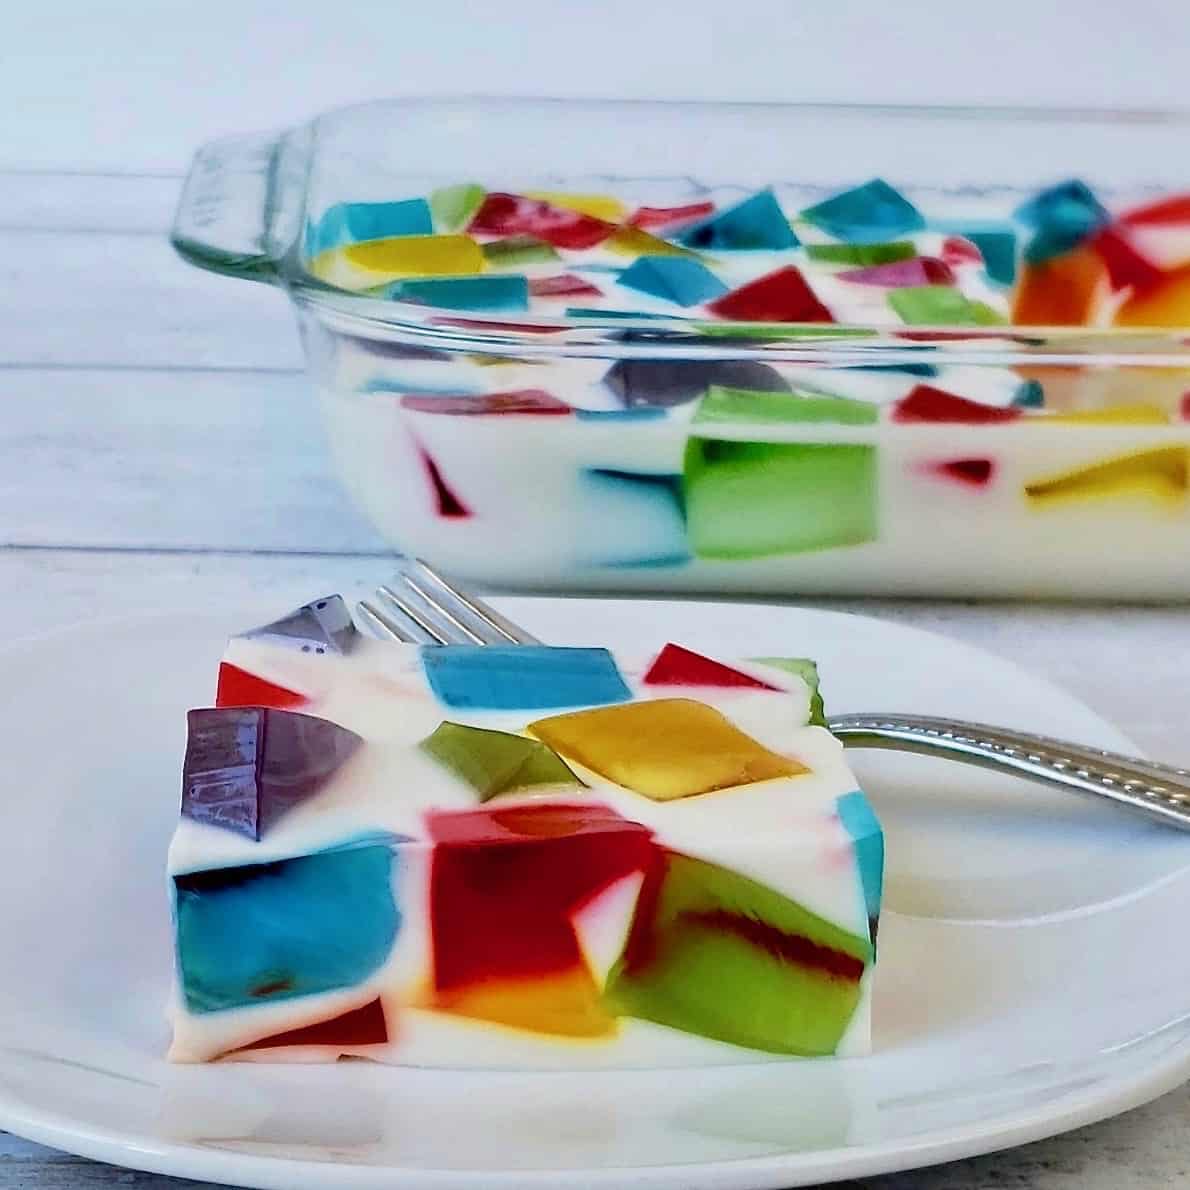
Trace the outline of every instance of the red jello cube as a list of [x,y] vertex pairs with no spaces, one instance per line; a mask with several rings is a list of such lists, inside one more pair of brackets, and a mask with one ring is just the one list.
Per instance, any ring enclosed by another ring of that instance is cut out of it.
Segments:
[[834,322],[832,314],[818,299],[798,269],[792,265],[765,275],[730,292],[708,304],[707,309],[719,317],[734,321],[779,322]]
[[571,209],[556,206],[548,202],[507,193],[496,192],[488,194],[470,224],[469,231],[476,235],[498,237],[514,235],[530,235],[559,248],[580,250],[590,248],[608,238],[615,231],[615,225]]

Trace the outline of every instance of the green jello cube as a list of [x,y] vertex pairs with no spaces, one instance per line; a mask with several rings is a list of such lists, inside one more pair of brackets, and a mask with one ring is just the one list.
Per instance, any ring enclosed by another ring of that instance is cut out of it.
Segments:
[[492,241],[482,245],[482,252],[488,263],[494,268],[516,268],[528,263],[547,262],[559,259],[559,253],[548,243],[531,236],[513,236],[505,239]]
[[429,195],[429,203],[435,228],[440,234],[463,231],[471,221],[485,198],[485,188],[475,183],[463,183],[436,189]]
[[810,659],[796,658],[762,657],[752,659],[757,662],[777,668],[801,678],[810,690],[810,724],[818,726],[828,726],[826,716],[824,703],[820,690],[820,677],[816,662]]
[[791,444],[694,438],[687,445],[684,467],[684,489],[691,549],[697,557],[720,559],[741,559],[790,554],[854,545],[874,540],[877,532],[877,462],[875,446],[851,444]]
[[820,394],[789,393],[711,386],[695,412],[694,421],[700,423],[838,424],[849,425],[875,424],[878,417],[877,407],[868,403],[851,399]]
[[586,788],[565,763],[548,747],[539,741],[500,731],[477,728],[446,721],[420,744],[421,749],[474,789],[481,803],[501,794],[542,787],[552,787],[575,791]]
[[834,1054],[859,1004],[861,980],[874,955],[869,941],[845,930],[764,885],[717,865],[672,852],[664,853],[641,893],[625,950],[609,975],[606,994],[611,1011],[711,1038],[769,1052],[809,1056]]
[[888,302],[905,323],[911,325],[951,326],[956,325],[994,325],[1005,322],[1003,318],[985,303],[970,301],[956,288],[940,285],[928,285],[889,289],[887,296]]
[[888,242],[867,244],[853,243],[805,244],[805,251],[809,259],[817,262],[862,267],[870,267],[899,262],[913,258],[918,252],[912,241],[892,241]]

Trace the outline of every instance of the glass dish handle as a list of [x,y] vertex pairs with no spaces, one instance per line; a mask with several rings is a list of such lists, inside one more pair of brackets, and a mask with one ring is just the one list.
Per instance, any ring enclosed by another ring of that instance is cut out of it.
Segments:
[[222,274],[274,283],[278,280],[277,261],[265,246],[272,204],[274,165],[281,140],[275,134],[220,139],[204,145],[195,155],[183,187],[170,238],[181,257],[198,266]]

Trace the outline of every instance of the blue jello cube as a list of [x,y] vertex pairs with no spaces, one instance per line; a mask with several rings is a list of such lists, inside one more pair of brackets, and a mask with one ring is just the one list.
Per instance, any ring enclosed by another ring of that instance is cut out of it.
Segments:
[[1006,285],[1012,284],[1016,274],[1016,253],[1017,235],[1012,225],[1007,222],[948,220],[934,222],[933,226],[946,233],[961,236],[976,245],[983,257],[987,274],[995,282]]
[[868,916],[871,941],[875,941],[883,890],[884,852],[883,834],[878,820],[870,804],[862,792],[856,790],[837,799],[836,811],[844,827],[852,837]]
[[771,189],[765,189],[691,227],[684,228],[676,239],[683,245],[693,248],[713,250],[782,250],[797,247],[799,242]]
[[556,648],[545,646],[446,646],[423,647],[421,655],[427,679],[437,698],[449,708],[476,710],[531,710],[611,704],[629,700],[632,696],[609,651],[601,648]]
[[268,863],[188,873],[173,877],[177,967],[181,993],[190,1012],[207,1013],[317,994],[360,985],[377,971],[388,958],[401,921],[393,896],[394,840],[367,839],[358,844]]
[[802,218],[838,239],[855,243],[881,242],[925,228],[925,221],[914,205],[884,180],[877,178],[805,209],[801,214]]
[[424,199],[416,198],[393,202],[361,203],[340,203],[329,207],[307,237],[307,250],[310,255],[362,241],[392,237],[433,235],[433,224],[430,206]]
[[728,287],[700,261],[687,257],[665,256],[642,256],[618,277],[620,284],[686,307],[706,302],[727,292]]
[[682,565],[691,559],[686,538],[680,475],[591,468],[580,476],[580,531],[575,542],[581,563],[617,567],[644,567]]
[[1033,230],[1034,235],[1025,249],[1025,259],[1032,263],[1039,263],[1064,254],[1077,246],[1111,221],[1111,217],[1086,184],[1076,179],[1047,188],[1015,211],[1017,219]]
[[524,275],[504,274],[493,275],[409,280],[399,282],[389,287],[385,296],[395,300],[409,301],[440,308],[473,311],[526,311],[529,307],[528,279]]

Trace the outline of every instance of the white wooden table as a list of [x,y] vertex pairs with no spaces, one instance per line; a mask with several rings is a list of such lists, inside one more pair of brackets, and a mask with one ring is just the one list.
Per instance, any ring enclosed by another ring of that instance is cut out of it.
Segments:
[[[375,583],[389,568],[384,545],[341,494],[330,471],[303,380],[298,344],[283,297],[266,289],[200,274],[174,258],[164,238],[179,180],[171,174],[0,172],[0,614],[9,634],[24,634],[140,607],[234,601],[239,593],[275,591],[280,605],[323,590]],[[1073,607],[850,601],[837,605],[953,634],[1024,663],[1065,685],[1124,728],[1142,748],[1171,760],[1190,764],[1190,666],[1186,665],[1190,608]],[[1185,1183],[1190,1169],[1190,1092],[1186,1088],[1126,1117],[1017,1151],[923,1172],[863,1181],[870,1190],[951,1190],[1019,1186],[1050,1190],[1128,1190]],[[0,1190],[89,1186],[180,1187],[185,1183],[96,1165],[0,1134]]]

